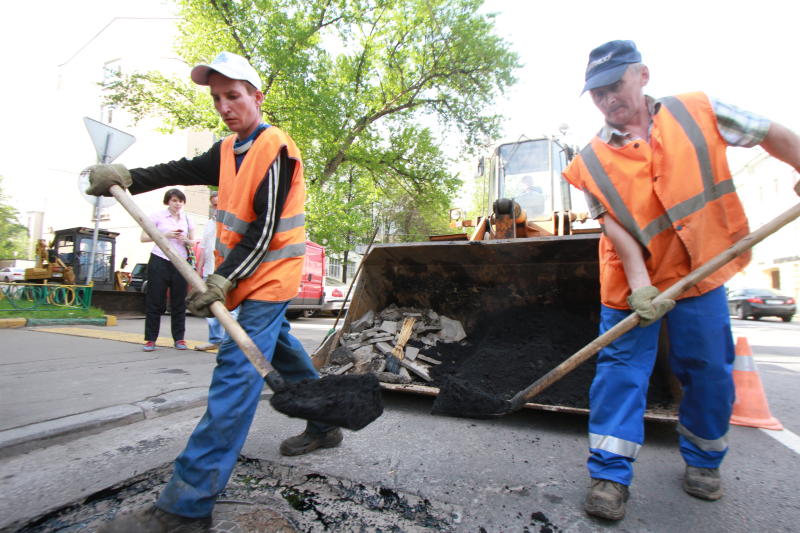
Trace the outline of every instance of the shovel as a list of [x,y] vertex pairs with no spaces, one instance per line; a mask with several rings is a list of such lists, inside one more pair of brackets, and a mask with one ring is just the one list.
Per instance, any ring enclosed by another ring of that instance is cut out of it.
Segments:
[[[639,317],[635,312],[631,314],[558,365],[529,386],[507,400],[477,389],[474,385],[452,376],[443,382],[432,409],[432,413],[475,418],[488,418],[501,416],[518,410],[530,399],[545,390],[606,346],[638,325]],[[800,203],[776,217],[693,271],[658,295],[653,302],[675,298],[722,267],[729,262],[800,216]]]
[[[384,412],[379,382],[373,374],[338,376],[327,376],[317,380],[304,380],[298,383],[288,384],[264,357],[260,350],[220,301],[214,301],[209,308],[273,392],[270,402],[275,409],[291,417],[296,417],[354,430],[361,429],[379,417]],[[205,283],[186,260],[176,254],[167,240],[130,197],[123,188],[113,184],[109,191],[168,257],[181,274],[194,289],[200,291],[208,290]]]

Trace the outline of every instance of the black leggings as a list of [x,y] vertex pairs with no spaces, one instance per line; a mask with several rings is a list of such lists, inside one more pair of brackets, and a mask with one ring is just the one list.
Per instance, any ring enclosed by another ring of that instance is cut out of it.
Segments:
[[160,317],[166,310],[168,290],[171,316],[171,328],[172,336],[175,341],[184,339],[187,283],[171,262],[151,253],[148,264],[147,277],[146,299],[145,341],[155,341],[158,337],[160,326]]

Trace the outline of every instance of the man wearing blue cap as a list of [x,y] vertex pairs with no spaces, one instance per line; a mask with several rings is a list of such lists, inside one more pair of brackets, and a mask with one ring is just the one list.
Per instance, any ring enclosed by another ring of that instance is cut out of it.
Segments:
[[[296,296],[299,287],[305,249],[303,168],[299,150],[288,134],[263,122],[261,108],[264,98],[258,73],[243,56],[222,51],[210,64],[193,67],[191,77],[197,85],[208,86],[217,112],[233,134],[212,146],[209,151],[194,158],[128,171],[123,165],[95,165],[89,170],[90,195],[107,195],[112,184],[122,186],[137,194],[169,185],[218,185],[215,269],[206,279],[207,291],[190,295],[187,306],[196,316],[211,316],[208,308],[214,301],[223,301],[229,309],[239,308],[238,321],[263,354],[289,383],[320,378],[302,344],[291,333],[285,313],[289,300]],[[225,487],[245,441],[263,390],[264,381],[230,336],[220,346],[209,392],[207,409],[175,463],[174,473],[155,505],[118,516],[99,530],[105,533],[156,533],[209,527],[216,499]],[[340,429],[309,421],[304,432],[281,442],[280,453],[294,456],[339,445],[343,437]]]
[[[692,496],[715,501],[723,495],[719,467],[728,449],[727,431],[734,398],[732,368],[735,357],[724,283],[747,264],[750,255],[740,256],[674,300],[652,303],[659,293],[748,234],[748,224],[732,180],[726,157],[726,146],[761,146],[770,154],[800,171],[800,138],[785,127],[697,92],[654,100],[643,93],[650,75],[633,41],[619,40],[603,44],[590,53],[584,88],[605,118],[605,125],[563,173],[566,179],[585,192],[592,216],[604,226],[600,242],[601,334],[634,311],[640,316],[640,325],[599,352],[596,373],[590,391],[589,448],[588,467],[592,483],[584,506],[588,514],[617,521],[624,516],[635,461],[644,439],[644,413],[649,380],[655,361],[662,317],[667,321],[670,366],[683,387],[679,413],[680,452],[686,464],[682,488]],[[793,187],[800,196],[800,181]]]

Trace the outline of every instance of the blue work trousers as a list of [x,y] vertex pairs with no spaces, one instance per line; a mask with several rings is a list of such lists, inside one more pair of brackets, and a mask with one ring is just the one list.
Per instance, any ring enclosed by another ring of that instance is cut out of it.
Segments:
[[[734,398],[732,371],[735,354],[724,286],[703,295],[679,300],[676,307],[664,317],[670,344],[669,355],[670,367],[682,386],[682,398],[679,409],[680,451],[687,465],[706,468],[718,468],[727,450],[727,436]],[[644,414],[649,381],[657,355],[660,321],[649,326],[634,328],[598,353],[596,374],[590,389],[590,407],[589,428],[590,454],[588,468],[592,478],[605,479],[629,485],[633,478],[633,463],[644,441]],[[601,334],[631,313],[601,306]]]
[[[176,460],[173,476],[157,501],[157,507],[168,512],[188,517],[203,517],[211,515],[216,498],[226,485],[245,441],[259,401],[265,381],[231,338],[226,336],[219,350],[209,392],[207,410],[190,437],[186,447]],[[302,345],[290,332],[290,325],[285,316],[287,304],[250,300],[246,300],[240,305],[239,323],[287,383],[292,383],[307,379],[317,379],[319,375]]]

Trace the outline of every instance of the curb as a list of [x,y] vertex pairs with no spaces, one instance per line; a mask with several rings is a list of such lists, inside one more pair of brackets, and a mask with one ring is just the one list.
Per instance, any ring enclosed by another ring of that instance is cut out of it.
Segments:
[[117,317],[113,315],[104,315],[104,317],[98,318],[56,318],[52,319],[42,318],[22,318],[0,319],[0,329],[5,328],[13,328],[43,326],[68,325],[86,325],[113,326],[117,325]]
[[[187,389],[172,391],[129,404],[122,404],[0,431],[0,458],[5,458],[25,452],[35,448],[62,443],[109,429],[205,405],[208,395],[208,387],[195,387]],[[262,400],[272,395],[266,388],[261,396]]]

